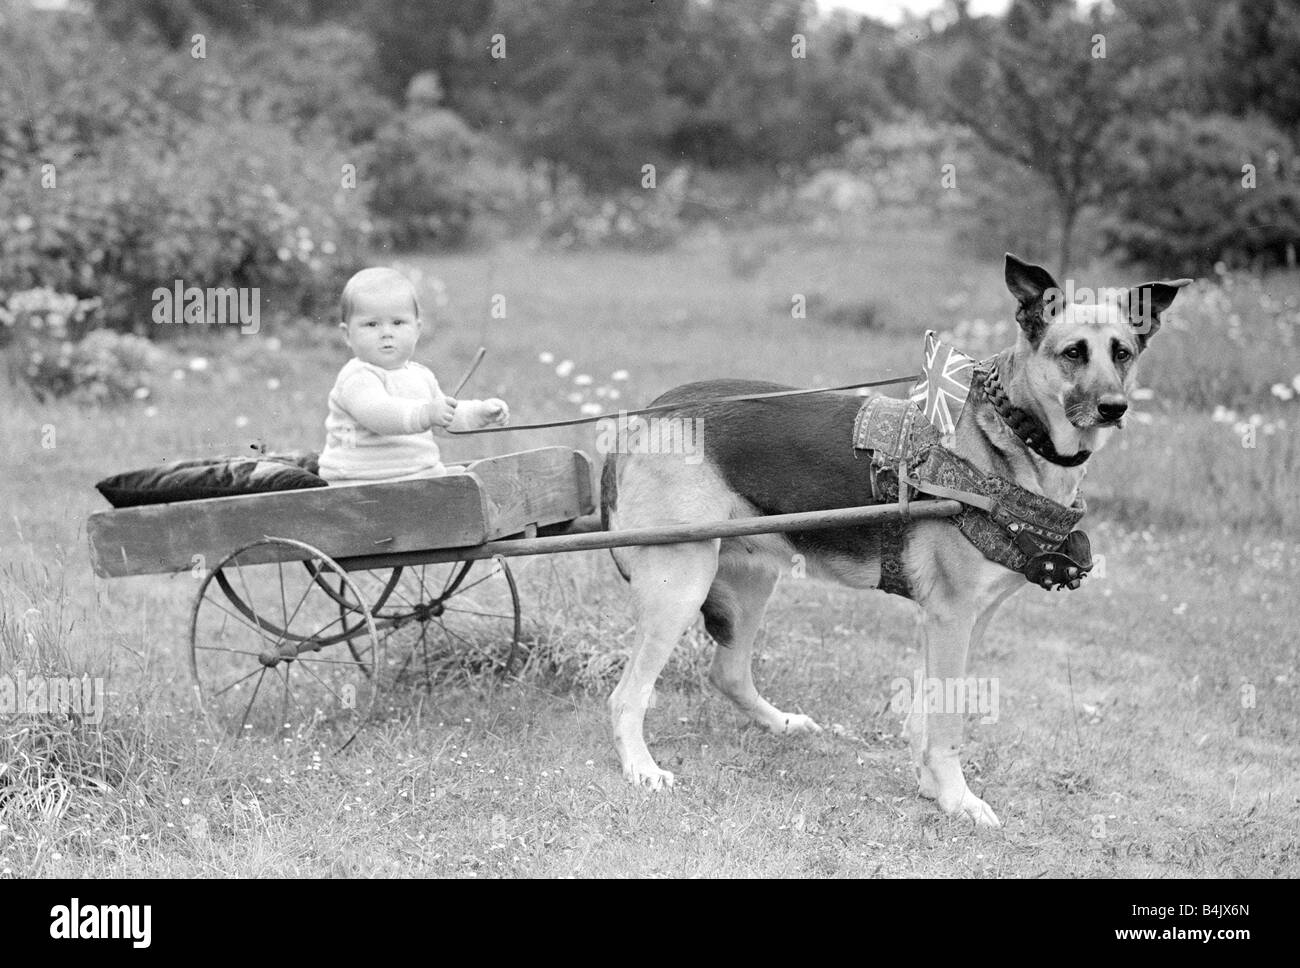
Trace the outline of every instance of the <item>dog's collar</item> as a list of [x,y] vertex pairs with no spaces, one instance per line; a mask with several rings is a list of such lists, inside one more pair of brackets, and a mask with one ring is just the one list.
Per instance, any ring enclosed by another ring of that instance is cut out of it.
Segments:
[[1063,467],[1074,467],[1080,465],[1090,457],[1092,452],[1088,450],[1080,450],[1072,456],[1062,456],[1056,451],[1047,428],[1032,413],[1011,404],[999,375],[997,358],[993,357],[979,365],[976,371],[983,392],[1005,424],[1031,449],[1048,461]]

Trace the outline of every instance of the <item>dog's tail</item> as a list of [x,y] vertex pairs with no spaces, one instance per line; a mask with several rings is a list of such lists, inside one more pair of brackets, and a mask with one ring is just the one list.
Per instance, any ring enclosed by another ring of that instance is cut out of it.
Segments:
[[[600,505],[602,530],[610,530],[611,513],[616,509],[618,493],[617,485],[619,453],[610,451],[606,456],[601,475],[601,496]],[[620,574],[626,581],[630,581],[630,576],[618,559],[615,549],[610,549],[612,558]]]

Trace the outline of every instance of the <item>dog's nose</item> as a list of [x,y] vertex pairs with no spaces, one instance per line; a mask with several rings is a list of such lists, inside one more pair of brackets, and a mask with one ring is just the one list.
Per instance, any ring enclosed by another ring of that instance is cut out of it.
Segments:
[[1126,399],[1122,397],[1101,398],[1098,404],[1098,412],[1105,421],[1115,421],[1124,415],[1128,406]]

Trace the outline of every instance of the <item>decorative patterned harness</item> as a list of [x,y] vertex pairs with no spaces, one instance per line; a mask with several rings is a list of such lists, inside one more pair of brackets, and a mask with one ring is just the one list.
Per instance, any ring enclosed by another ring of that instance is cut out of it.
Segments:
[[[881,528],[881,590],[912,598],[902,558],[909,523],[907,508],[911,500],[933,497],[955,499],[967,506],[950,520],[985,557],[1017,572],[1045,589],[1078,588],[1082,579],[1093,567],[1087,535],[1073,528],[1087,510],[1082,498],[1069,508],[995,475],[987,474],[940,444],[941,435],[914,402],[872,395],[865,401],[855,420],[853,443],[856,458],[861,451],[869,454],[872,497],[878,503],[898,503],[902,514]],[[1040,454],[1067,467],[1081,463],[1089,453],[1063,459],[1051,449],[1050,438],[1032,417],[1010,408],[999,380],[995,359],[978,365],[971,381],[971,393],[985,393],[1011,428]]]

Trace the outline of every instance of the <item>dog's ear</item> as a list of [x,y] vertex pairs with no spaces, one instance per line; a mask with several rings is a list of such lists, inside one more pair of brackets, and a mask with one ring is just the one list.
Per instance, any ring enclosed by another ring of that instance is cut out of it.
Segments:
[[1191,283],[1191,279],[1184,278],[1175,280],[1144,283],[1129,290],[1129,303],[1128,310],[1130,322],[1137,337],[1139,350],[1144,350],[1149,340],[1159,328],[1161,314],[1169,308],[1181,288]]
[[1037,346],[1049,321],[1045,311],[1045,297],[1050,293],[1060,294],[1060,288],[1049,272],[1042,267],[1024,262],[1008,252],[1005,257],[1005,278],[1008,288],[1019,303],[1015,318],[1033,346]]

